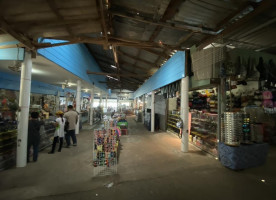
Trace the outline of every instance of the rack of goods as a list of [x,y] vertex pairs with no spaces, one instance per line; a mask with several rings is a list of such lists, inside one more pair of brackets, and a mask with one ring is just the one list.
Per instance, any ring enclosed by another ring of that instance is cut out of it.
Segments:
[[201,149],[215,156],[217,156],[218,152],[217,151],[217,135],[218,119],[218,115],[216,114],[210,113],[206,113],[199,111],[194,111],[192,112],[191,113],[191,130],[189,138],[190,142]]
[[17,97],[18,93],[14,91],[8,90],[0,89],[0,171],[14,167],[16,162],[17,130],[16,112],[18,109]]
[[118,151],[119,141],[119,135],[114,127],[109,129],[100,129],[94,130],[93,155],[94,176],[104,176],[114,174],[118,173],[117,172]]
[[54,121],[52,121],[48,119],[44,121],[44,125],[42,127],[41,125],[40,134],[40,150],[42,150],[51,145],[52,143],[51,138],[55,137],[54,136],[55,131],[56,129]]
[[221,119],[221,126],[222,140],[219,144],[219,157],[222,164],[223,165],[231,169],[244,169],[261,165],[265,163],[268,151],[268,144],[262,142],[262,135],[263,133],[262,128],[253,124],[250,124],[250,115],[245,113],[235,112],[223,112]]
[[179,127],[177,126],[177,122],[181,120],[180,115],[175,113],[174,114],[170,114],[168,115],[167,124],[167,129],[173,133],[179,135],[180,135],[181,131]]
[[15,165],[16,157],[16,151],[17,131],[17,123],[14,121],[0,121],[0,171],[13,167]]

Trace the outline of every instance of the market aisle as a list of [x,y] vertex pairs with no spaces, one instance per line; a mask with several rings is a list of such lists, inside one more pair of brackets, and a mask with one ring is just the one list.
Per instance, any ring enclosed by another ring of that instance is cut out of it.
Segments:
[[[120,154],[118,169],[118,175],[92,178],[93,168],[91,164],[92,148],[92,130],[83,130],[78,137],[79,141],[79,146],[75,148],[65,149],[61,154],[47,155],[47,151],[41,154],[38,163],[32,163],[26,168],[9,170],[1,173],[0,186],[1,199],[35,199],[39,200],[76,199],[176,199],[222,199],[231,200],[248,199],[253,200],[258,199],[275,199],[276,173],[275,169],[276,165],[276,152],[274,147],[271,152],[267,164],[261,167],[237,172],[229,170],[221,166],[220,163],[211,156],[205,154],[191,146],[189,153],[184,153],[180,152],[180,139],[171,134],[162,132],[154,133],[147,131],[141,123],[136,123],[133,116],[128,117],[129,127],[129,135],[121,137],[122,148]],[[104,186],[109,183],[114,183],[110,189]],[[262,183],[260,179],[265,179],[267,183]]]

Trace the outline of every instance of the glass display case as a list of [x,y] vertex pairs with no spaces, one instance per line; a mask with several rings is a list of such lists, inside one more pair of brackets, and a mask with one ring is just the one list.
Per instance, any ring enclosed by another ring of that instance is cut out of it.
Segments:
[[218,119],[218,115],[216,114],[210,113],[206,113],[199,111],[192,111],[191,114],[191,130],[189,138],[190,142],[201,149],[215,156],[219,155],[218,154],[217,149],[217,139]]
[[51,138],[55,136],[54,135],[56,129],[54,121],[53,121],[49,119],[44,121],[44,125],[42,127],[41,125],[40,134],[40,150],[42,150],[51,145],[52,143]]

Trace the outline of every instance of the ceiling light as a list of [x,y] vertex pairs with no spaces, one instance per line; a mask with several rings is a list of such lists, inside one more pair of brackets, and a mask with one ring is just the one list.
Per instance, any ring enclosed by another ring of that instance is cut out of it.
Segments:
[[207,49],[213,47],[212,44],[210,44],[206,46],[202,49]]
[[225,46],[229,48],[231,49],[235,49],[236,47],[231,44]]
[[137,15],[139,15],[139,12],[137,12]]
[[265,183],[265,180],[263,179],[262,178],[261,182]]
[[45,74],[45,72],[41,70],[33,68],[32,69],[32,74]]
[[110,31],[108,31],[107,34],[110,34]]
[[119,80],[111,76],[107,75],[105,76],[112,79],[113,79],[117,81]]
[[112,65],[110,66],[113,68],[118,68],[116,66]]

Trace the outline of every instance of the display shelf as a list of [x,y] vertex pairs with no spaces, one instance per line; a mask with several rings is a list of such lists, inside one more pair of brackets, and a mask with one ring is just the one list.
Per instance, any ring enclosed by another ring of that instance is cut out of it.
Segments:
[[167,129],[173,133],[177,135],[179,135],[180,131],[180,128],[177,127],[176,124],[179,119],[180,121],[180,116],[176,114],[168,114],[167,123]]
[[116,174],[117,172],[118,151],[119,141],[119,134],[117,133],[115,128],[111,128],[109,129],[102,129],[94,130],[93,155],[94,176],[102,176]]
[[167,123],[167,125],[168,125],[175,128],[180,129],[174,125]]
[[181,115],[173,114],[169,114],[169,116],[181,117],[179,116]]
[[[0,171],[13,167],[15,165],[15,161],[17,136],[17,130],[15,129],[11,130],[8,130],[4,131],[0,132]],[[5,124],[5,125],[5,126],[10,128],[9,124]],[[2,130],[4,130],[3,126],[4,124],[2,124],[1,125]]]
[[191,112],[192,119],[191,117],[191,123],[190,142],[192,143],[196,146],[205,151],[215,156],[217,156],[217,140],[216,135],[217,137],[218,119],[218,115],[213,113],[206,113],[199,111],[195,111]]
[[49,120],[45,120],[44,125],[41,126],[40,131],[40,145],[39,147],[40,151],[48,147],[52,144],[52,140],[51,140],[54,136],[55,131],[56,129],[54,121]]

